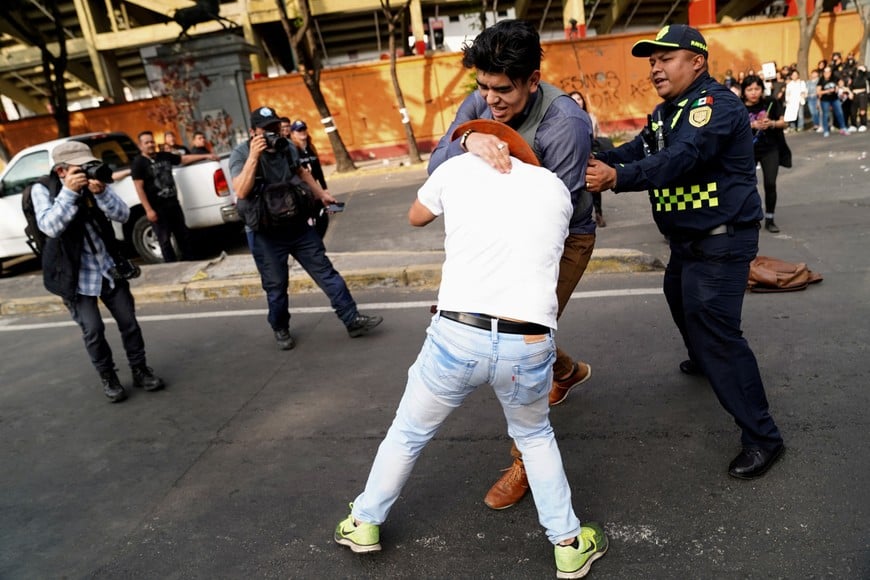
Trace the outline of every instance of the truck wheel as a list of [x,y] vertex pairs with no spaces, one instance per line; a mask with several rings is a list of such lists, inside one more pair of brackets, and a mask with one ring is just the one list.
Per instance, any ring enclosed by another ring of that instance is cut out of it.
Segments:
[[[159,242],[151,223],[144,214],[136,222],[132,232],[132,242],[135,249],[144,262],[150,264],[163,262],[163,257]],[[174,247],[177,247],[173,236],[172,242]]]

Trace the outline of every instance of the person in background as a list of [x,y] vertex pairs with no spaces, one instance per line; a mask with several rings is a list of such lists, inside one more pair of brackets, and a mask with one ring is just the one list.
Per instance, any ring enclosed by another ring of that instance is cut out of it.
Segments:
[[[190,232],[186,225],[183,211],[178,198],[178,193],[172,172],[172,166],[183,165],[204,160],[218,160],[218,156],[211,154],[189,154],[181,155],[157,150],[155,139],[152,131],[141,131],[138,136],[140,155],[134,158],[131,164],[131,175],[138,197],[159,241],[164,262],[192,259],[192,246]],[[172,243],[173,234],[181,255],[177,256]]]
[[765,206],[764,223],[765,229],[773,234],[781,231],[774,220],[777,197],[776,181],[780,164],[780,143],[784,140],[783,131],[787,125],[783,117],[783,110],[778,100],[763,96],[762,80],[756,76],[749,76],[743,82],[743,101],[748,112],[753,138],[755,161],[761,165],[763,178]]
[[798,70],[793,70],[790,74],[790,79],[786,86],[784,99],[785,105],[784,118],[791,128],[801,132],[804,128],[804,107],[806,103],[807,89],[806,83],[800,77]]
[[806,103],[811,116],[815,132],[822,132],[820,116],[819,97],[817,89],[820,76],[818,70],[810,70],[809,78],[806,82],[806,92],[807,90]]
[[[596,151],[613,149],[613,145],[611,140],[601,136],[599,124],[596,116],[590,110],[586,100],[580,91],[574,91],[568,94],[589,116],[593,129],[593,138],[592,149],[593,155]],[[607,224],[603,215],[602,196],[600,192],[592,193],[595,223],[599,227],[606,227]]]
[[291,139],[291,127],[292,123],[289,118],[285,117],[281,117],[279,129],[278,134],[282,137],[289,140]]
[[191,143],[192,147],[191,152],[193,154],[210,154],[211,152],[207,142],[205,134],[201,131],[197,131],[193,134],[193,138]]
[[681,373],[706,376],[722,406],[730,413],[741,430],[741,450],[728,467],[728,475],[740,479],[753,479],[764,475],[786,450],[781,435],[770,413],[758,363],[740,328],[744,296],[751,262],[758,253],[759,221],[763,216],[758,192],[751,129],[745,106],[731,92],[708,75],[707,43],[699,31],[686,25],[674,24],[662,28],[654,40],[641,40],[632,47],[632,56],[649,59],[650,79],[662,101],[653,111],[650,125],[630,142],[590,160],[586,175],[587,188],[593,191],[612,189],[616,192],[647,190],[655,223],[668,240],[671,251],[663,282],[664,296],[690,357],[679,365]]
[[172,153],[178,155],[185,155],[191,153],[184,144],[177,142],[174,132],[170,131],[166,131],[164,134],[164,142],[160,151]]
[[866,65],[861,64],[856,66],[852,79],[851,87],[854,97],[854,106],[857,116],[857,128],[858,132],[863,132],[867,131],[868,90],[870,90],[870,76],[868,73]]
[[849,134],[857,131],[857,127],[851,123],[853,116],[858,117],[853,111],[854,107],[854,96],[850,87],[851,77],[842,77],[837,80],[837,96],[842,106],[844,122],[843,126]]
[[830,124],[829,111],[833,111],[834,118],[839,127],[839,131],[841,135],[848,135],[845,123],[842,106],[838,93],[837,78],[834,76],[832,67],[826,66],[817,86],[817,94],[819,98],[822,116],[823,137],[829,137],[830,133]]
[[816,71],[817,71],[820,78],[823,77],[824,69],[828,66],[828,62],[826,59],[822,59],[820,60],[819,60],[816,67]]
[[[301,166],[310,172],[315,181],[319,183],[323,189],[328,189],[323,170],[315,147],[311,141],[306,124],[303,120],[295,120],[290,125],[290,139],[297,149]],[[329,214],[324,210],[317,216],[312,218],[315,229],[321,237],[325,236],[329,223]],[[282,121],[282,131],[284,126]]]
[[73,319],[80,327],[87,352],[101,379],[104,394],[113,404],[127,399],[127,394],[118,377],[111,348],[105,336],[105,328],[98,302],[102,301],[116,323],[133,377],[134,386],[151,392],[164,388],[164,381],[147,366],[144,339],[136,317],[134,299],[126,276],[119,274],[120,251],[113,251],[114,233],[109,220],[124,223],[129,217],[130,209],[109,185],[96,179],[89,179],[82,169],[82,165],[97,162],[87,144],[69,140],[53,150],[54,165],[48,179],[32,185],[32,199],[38,227],[47,236],[42,255],[44,285],[47,290],[60,296]]
[[844,64],[841,53],[839,52],[833,52],[830,63],[830,67],[832,70],[833,76],[838,79],[841,78],[843,70]]

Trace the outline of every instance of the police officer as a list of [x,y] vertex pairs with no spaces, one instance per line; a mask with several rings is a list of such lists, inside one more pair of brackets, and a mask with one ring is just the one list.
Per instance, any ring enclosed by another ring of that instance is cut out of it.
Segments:
[[747,112],[740,100],[708,74],[706,41],[698,31],[686,25],[669,25],[661,29],[655,39],[636,42],[631,55],[650,59],[650,79],[663,102],[657,106],[641,134],[619,148],[597,154],[586,170],[587,189],[594,192],[613,188],[614,192],[648,190],[656,226],[669,239],[671,254],[662,285],[673,318],[687,347],[689,358],[680,364],[681,372],[707,376],[720,402],[742,429],[742,450],[729,466],[729,475],[747,480],[763,475],[784,451],[783,440],[771,416],[755,356],[741,333],[741,310],[751,261],[758,253],[759,223],[763,215],[756,183],[752,138]]

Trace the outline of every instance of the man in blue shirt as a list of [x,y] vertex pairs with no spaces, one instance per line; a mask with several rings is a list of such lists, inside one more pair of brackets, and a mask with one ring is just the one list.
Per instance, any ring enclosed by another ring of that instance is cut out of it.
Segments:
[[723,407],[731,414],[742,431],[742,450],[729,466],[729,475],[748,480],[763,475],[785,450],[779,430],[771,417],[757,361],[740,328],[743,300],[751,263],[758,251],[759,223],[763,215],[757,185],[751,128],[746,107],[732,92],[709,76],[707,68],[707,43],[698,31],[685,25],[664,26],[654,40],[639,41],[632,49],[632,56],[649,58],[651,81],[663,102],[654,109],[649,126],[633,140],[613,150],[598,153],[586,171],[587,188],[593,191],[648,191],[655,222],[669,240],[671,254],[662,285],[673,318],[683,338],[689,357],[678,366],[685,374],[706,376]]
[[[431,155],[429,166],[430,174],[447,159],[470,151],[503,174],[511,171],[510,150],[497,137],[482,132],[464,131],[458,138],[454,136],[455,129],[467,121],[478,119],[492,119],[506,124],[521,134],[543,166],[558,175],[571,194],[573,213],[561,260],[557,285],[558,315],[562,313],[587,266],[594,247],[596,226],[592,216],[592,196],[584,188],[586,161],[591,153],[592,127],[589,117],[569,96],[555,87],[541,81],[540,65],[542,52],[539,35],[531,23],[517,20],[504,20],[487,29],[475,38],[473,44],[464,47],[463,66],[475,69],[478,90],[463,101],[452,124]],[[512,451],[514,462],[490,490],[483,501],[493,509],[506,509],[521,499],[528,489],[528,481],[519,450],[514,444]],[[553,368],[553,382],[549,398],[550,406],[564,402],[571,390],[591,377],[591,366],[581,361],[575,362],[563,349],[558,349]],[[535,203],[534,192],[530,192],[529,203]]]
[[124,222],[129,218],[129,208],[109,186],[96,179],[89,179],[81,166],[98,162],[86,144],[69,140],[53,150],[54,165],[48,178],[32,185],[31,194],[38,227],[47,237],[42,256],[44,282],[47,289],[62,298],[73,319],[81,328],[86,349],[94,366],[100,375],[105,396],[113,403],[123,401],[127,395],[117,376],[110,346],[105,337],[105,329],[97,301],[98,297],[109,310],[118,325],[126,355],[133,374],[134,385],[149,391],[161,390],[165,384],[146,364],[144,341],[135,313],[135,304],[127,280],[119,274],[120,254],[113,251],[115,242],[109,220]]

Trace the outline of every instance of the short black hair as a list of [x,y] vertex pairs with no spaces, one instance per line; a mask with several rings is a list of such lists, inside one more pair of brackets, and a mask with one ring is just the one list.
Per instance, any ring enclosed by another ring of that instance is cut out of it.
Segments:
[[149,130],[143,130],[138,134],[137,138],[140,142],[143,136],[148,135],[152,136],[153,138],[153,132]]
[[494,74],[504,74],[513,81],[528,79],[535,71],[540,69],[542,54],[539,34],[531,22],[520,20],[503,20],[481,32],[470,45],[464,45],[462,63],[464,67]]
[[749,75],[744,78],[740,88],[744,91],[751,85],[756,84],[763,89],[765,85],[763,80],[760,76],[756,75]]

